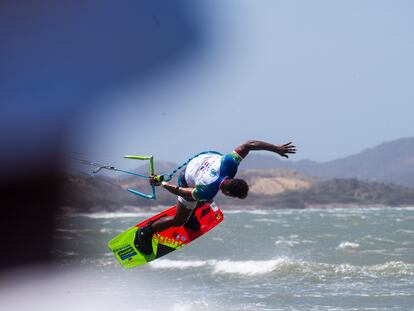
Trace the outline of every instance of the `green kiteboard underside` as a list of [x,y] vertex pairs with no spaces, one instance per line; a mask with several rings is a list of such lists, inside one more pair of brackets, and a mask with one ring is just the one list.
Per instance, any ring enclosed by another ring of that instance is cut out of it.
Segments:
[[[151,261],[164,255],[174,250],[180,249],[183,245],[182,243],[178,243],[174,240],[170,239],[164,239],[159,235],[155,235],[152,240],[153,254],[147,255],[140,253],[137,249],[134,244],[135,235],[138,229],[137,227],[132,227],[116,237],[109,241],[108,245],[118,260],[125,268],[129,268],[141,265]],[[160,242],[161,239],[162,245]]]
[[153,235],[152,240],[153,253],[150,255],[146,255],[139,252],[134,242],[137,231],[139,227],[144,226],[149,222],[165,216],[174,216],[176,211],[176,205],[142,222],[118,235],[108,242],[108,246],[114,254],[123,267],[129,268],[141,265],[163,256],[188,244],[209,231],[219,224],[223,219],[223,213],[213,201],[212,203],[205,203],[199,207],[193,212],[199,224],[197,229],[186,226],[176,227],[171,227],[163,231]]

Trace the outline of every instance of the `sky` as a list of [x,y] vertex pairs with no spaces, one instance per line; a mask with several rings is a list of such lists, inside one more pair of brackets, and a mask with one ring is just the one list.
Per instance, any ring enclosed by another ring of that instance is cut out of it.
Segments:
[[202,3],[204,34],[205,41],[197,53],[168,70],[155,80],[144,85],[131,83],[120,88],[99,94],[94,100],[117,103],[98,113],[92,112],[82,120],[83,150],[91,154],[112,155],[129,153],[152,154],[159,159],[180,161],[197,152],[207,150],[230,151],[248,139],[257,139],[275,143],[295,142],[299,150],[295,160],[307,158],[319,161],[326,161],[350,155],[385,141],[413,136],[414,94],[412,83],[414,76],[414,36],[413,3],[408,1],[210,1]]
[[[386,141],[413,136],[414,92],[412,85],[414,70],[414,26],[412,1],[310,1],[242,0],[178,1],[173,5],[160,1],[91,1],[62,4],[44,0],[43,7],[28,7],[24,14],[11,8],[18,7],[11,1],[1,14],[4,48],[1,52],[2,62],[1,86],[2,142],[6,141],[9,151],[19,142],[18,155],[44,149],[52,134],[60,131],[55,140],[64,141],[64,153],[78,152],[93,160],[117,162],[123,154],[151,154],[158,159],[180,162],[201,151],[209,150],[230,151],[251,138],[279,144],[293,141],[299,149],[293,160],[307,159],[327,161],[353,154]],[[3,163],[9,158],[17,159],[16,154],[2,157]],[[38,132],[37,140],[27,136]]]

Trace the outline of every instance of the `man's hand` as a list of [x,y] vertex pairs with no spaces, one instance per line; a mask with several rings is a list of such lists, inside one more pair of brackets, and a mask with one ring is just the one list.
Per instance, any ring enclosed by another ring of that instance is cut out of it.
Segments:
[[292,142],[287,143],[282,145],[276,145],[276,150],[275,152],[279,154],[279,155],[283,157],[288,158],[288,154],[295,154],[296,152],[296,146],[292,145],[291,146]]
[[151,175],[149,181],[150,185],[155,186],[160,186],[162,181],[163,181],[164,177],[163,175]]
[[250,140],[235,149],[235,152],[240,155],[243,159],[247,156],[250,151],[255,150],[264,150],[274,152],[279,154],[280,156],[288,158],[288,154],[292,154],[296,153],[296,147],[292,145],[291,146],[292,142],[290,142],[286,144],[280,145],[276,145],[262,141],[252,140]]

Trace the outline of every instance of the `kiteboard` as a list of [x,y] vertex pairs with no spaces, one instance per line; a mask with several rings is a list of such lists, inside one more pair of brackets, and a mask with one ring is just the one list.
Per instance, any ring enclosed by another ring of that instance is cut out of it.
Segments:
[[152,240],[153,254],[147,255],[140,253],[134,243],[136,233],[139,227],[145,226],[148,222],[153,221],[165,216],[174,216],[176,211],[176,205],[138,224],[115,237],[108,242],[108,246],[122,266],[126,268],[130,268],[142,265],[153,260],[157,259],[190,243],[211,230],[223,221],[223,214],[219,207],[213,202],[209,203],[205,203],[196,209],[193,216],[197,221],[192,224],[185,225],[181,227],[171,227],[163,231],[154,234]]

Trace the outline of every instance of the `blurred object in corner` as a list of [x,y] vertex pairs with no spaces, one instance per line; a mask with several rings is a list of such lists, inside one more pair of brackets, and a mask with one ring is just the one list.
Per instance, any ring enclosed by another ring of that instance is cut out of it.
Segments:
[[[59,194],[63,169],[59,154],[66,147],[63,139],[72,125],[70,118],[88,106],[98,105],[92,100],[97,94],[129,84],[155,81],[171,64],[183,60],[194,51],[201,36],[190,3],[182,1],[93,1],[7,1],[0,1],[0,26],[2,30],[0,56],[0,188],[2,215],[0,222],[1,235],[5,241],[0,262],[0,269],[36,262],[51,261],[51,236],[60,199]],[[101,105],[93,109],[106,109]]]

